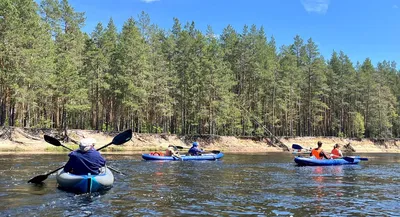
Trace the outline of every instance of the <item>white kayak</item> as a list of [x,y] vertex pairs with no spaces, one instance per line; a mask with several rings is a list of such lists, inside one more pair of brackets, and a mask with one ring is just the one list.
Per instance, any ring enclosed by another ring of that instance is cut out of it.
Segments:
[[59,187],[65,190],[73,192],[82,193],[89,193],[96,192],[102,190],[106,190],[112,187],[114,180],[114,174],[106,167],[101,168],[102,173],[95,175],[87,174],[89,175],[77,175],[66,172],[62,169],[58,170],[56,177]]

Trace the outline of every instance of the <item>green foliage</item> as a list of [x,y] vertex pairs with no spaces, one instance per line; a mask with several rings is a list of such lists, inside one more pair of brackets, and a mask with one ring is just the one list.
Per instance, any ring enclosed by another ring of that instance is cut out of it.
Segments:
[[151,22],[149,15],[142,11],[137,20],[129,17],[119,33],[112,19],[105,25],[99,22],[90,34],[83,33],[81,29],[84,24],[84,13],[75,11],[67,0],[40,0],[40,8],[33,0],[2,0],[0,6],[0,125],[31,127],[83,128],[107,131],[117,131],[132,127],[135,132],[160,133],[238,135],[266,135],[266,129],[279,136],[319,136],[400,137],[399,99],[400,95],[400,75],[395,62],[384,61],[374,66],[369,58],[362,63],[353,64],[348,56],[342,51],[334,52],[328,61],[319,52],[319,47],[311,38],[305,41],[298,35],[294,37],[292,44],[276,47],[275,38],[265,33],[264,28],[253,25],[243,27],[241,32],[229,25],[217,36],[210,25],[204,33],[197,29],[194,21],[182,25],[177,18],[173,19],[174,24],[170,30],[161,29]]
[[364,124],[364,120],[363,116],[359,113],[357,112],[353,120],[354,128],[355,132],[355,136],[359,138],[363,138],[364,136],[365,129]]

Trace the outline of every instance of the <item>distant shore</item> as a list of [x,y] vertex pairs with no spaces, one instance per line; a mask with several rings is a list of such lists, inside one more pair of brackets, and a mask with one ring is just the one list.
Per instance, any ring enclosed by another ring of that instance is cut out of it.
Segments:
[[[195,140],[200,143],[200,147],[209,150],[218,150],[229,153],[252,153],[275,152],[284,152],[282,148],[272,146],[267,138],[223,136],[199,137],[182,136],[167,134],[140,134],[134,133],[132,140],[120,146],[113,145],[104,150],[104,152],[119,153],[146,153],[154,151],[164,151],[169,144],[190,148],[191,142]],[[322,141],[324,150],[331,150],[334,144],[339,143],[344,151],[366,153],[400,153],[400,140],[393,139],[385,140],[363,139],[359,140],[353,139],[333,137],[298,137],[294,138],[279,138],[283,143],[290,148],[294,144],[298,144],[305,148],[315,147],[318,141]],[[43,134],[51,134],[51,130],[34,130],[18,128],[14,128],[8,138],[3,135],[0,139],[0,154],[15,153],[56,153],[69,152],[61,147],[55,147],[47,143],[43,139]],[[92,137],[96,139],[97,143],[96,147],[100,147],[112,141],[113,136],[106,133],[87,130],[69,130],[68,135],[71,139],[78,141],[84,137]],[[76,144],[70,142],[64,145],[74,149],[78,147]]]

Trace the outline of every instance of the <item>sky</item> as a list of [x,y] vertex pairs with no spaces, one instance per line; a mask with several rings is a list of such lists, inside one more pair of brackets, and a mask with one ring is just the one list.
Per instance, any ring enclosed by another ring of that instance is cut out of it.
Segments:
[[268,37],[273,35],[278,46],[292,44],[294,36],[299,35],[306,41],[310,37],[316,42],[322,55],[326,58],[330,58],[333,50],[342,51],[349,56],[353,63],[362,62],[368,57],[376,64],[384,60],[400,62],[400,0],[245,0],[121,0],[68,0],[77,12],[85,12],[86,24],[83,30],[88,33],[93,31],[99,21],[106,26],[111,16],[120,31],[124,22],[130,17],[136,18],[143,11],[149,14],[152,22],[164,29],[171,29],[173,24],[173,17],[178,18],[182,24],[193,21],[198,29],[205,32],[207,25],[211,26],[217,35],[222,33],[223,28],[230,24],[240,33],[246,23],[250,27],[253,23],[258,27],[263,26]]

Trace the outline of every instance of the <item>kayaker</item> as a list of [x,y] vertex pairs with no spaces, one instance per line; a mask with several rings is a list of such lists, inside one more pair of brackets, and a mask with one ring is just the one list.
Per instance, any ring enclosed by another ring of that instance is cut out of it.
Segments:
[[320,141],[319,140],[317,144],[318,146],[318,147],[314,149],[313,148],[310,154],[310,156],[314,156],[317,159],[324,159],[322,158],[330,159],[324,152],[322,149],[322,142]]
[[343,156],[343,155],[340,149],[339,150],[340,146],[339,144],[335,144],[332,151],[331,152],[331,156],[333,159],[342,158]]
[[203,151],[204,150],[199,149],[198,146],[199,145],[198,142],[194,142],[193,141],[192,146],[189,150],[189,152],[188,150],[189,155],[196,156],[200,155]]
[[64,171],[67,172],[78,175],[86,175],[89,173],[92,175],[98,175],[100,172],[100,168],[105,166],[106,161],[97,150],[94,149],[94,147],[96,140],[92,138],[85,138],[80,141],[79,145],[79,149],[74,151],[69,154],[69,160],[64,167]]
[[178,158],[181,159],[181,157],[176,146],[173,145],[169,145],[165,152],[165,156],[173,156]]

